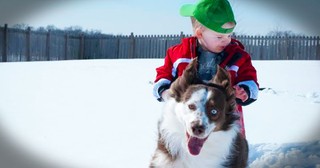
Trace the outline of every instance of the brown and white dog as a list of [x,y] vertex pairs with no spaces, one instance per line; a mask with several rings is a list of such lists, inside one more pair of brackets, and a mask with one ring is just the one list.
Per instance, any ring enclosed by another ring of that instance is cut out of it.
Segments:
[[197,59],[194,59],[188,66],[181,77],[174,81],[169,89],[170,95],[164,106],[162,117],[158,124],[158,142],[157,147],[150,164],[150,168],[242,168],[247,166],[248,148],[247,141],[240,132],[238,121],[239,117],[235,111],[235,100],[234,91],[232,87],[228,72],[218,66],[217,75],[207,83],[202,82],[197,76]]

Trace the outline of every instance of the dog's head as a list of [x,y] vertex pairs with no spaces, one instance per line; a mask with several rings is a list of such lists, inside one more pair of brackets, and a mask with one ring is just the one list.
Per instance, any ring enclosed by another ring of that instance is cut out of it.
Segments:
[[198,155],[204,143],[210,134],[211,132],[227,130],[230,128],[230,125],[239,118],[234,114],[235,106],[235,102],[234,89],[232,88],[228,72],[219,66],[218,65],[216,75],[207,83],[202,82],[198,77],[197,66],[198,66],[197,59],[194,59],[187,67],[183,73],[183,75],[176,80],[170,87],[171,96],[178,104],[177,116],[181,119],[185,127],[189,152],[193,155]]

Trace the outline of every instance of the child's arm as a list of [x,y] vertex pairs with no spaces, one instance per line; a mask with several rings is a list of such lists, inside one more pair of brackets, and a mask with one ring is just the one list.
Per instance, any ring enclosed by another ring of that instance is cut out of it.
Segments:
[[172,82],[173,78],[172,72],[173,64],[170,57],[170,48],[167,52],[167,53],[164,60],[164,65],[157,68],[156,69],[157,74],[154,82],[153,89],[153,94],[157,99],[159,101],[164,101],[164,99],[162,95],[162,93],[168,89],[169,89],[170,86]]
[[[237,70],[236,84],[237,86],[236,93],[238,89],[238,91],[237,103],[241,105],[248,105],[257,100],[258,96],[259,86],[257,80],[257,76],[256,71],[252,64],[251,59],[249,55],[244,55],[245,58],[239,67],[238,72]],[[242,89],[244,90],[247,95],[247,99],[246,96],[243,96],[243,92],[241,91]]]

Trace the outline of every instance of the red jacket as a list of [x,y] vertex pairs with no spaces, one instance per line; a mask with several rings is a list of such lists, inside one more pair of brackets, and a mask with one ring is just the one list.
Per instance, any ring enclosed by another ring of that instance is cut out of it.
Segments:
[[[244,51],[244,47],[238,40],[232,39],[230,44],[225,48],[223,52],[225,53],[221,63],[219,65],[224,68],[230,73],[232,85],[238,85],[244,88],[248,94],[249,98],[246,102],[237,101],[238,105],[237,106],[238,111],[241,117],[240,120],[242,127],[242,132],[244,135],[244,124],[241,105],[247,105],[251,103],[257,99],[258,93],[258,85],[256,71],[252,64],[250,55]],[[168,49],[164,60],[164,64],[156,69],[157,73],[154,86],[153,91],[154,96],[159,100],[161,100],[161,94],[164,90],[169,88],[171,83],[178,77],[182,75],[183,71],[193,58],[197,57],[196,53],[197,41],[196,37],[189,37],[183,39],[181,43],[171,47]]]

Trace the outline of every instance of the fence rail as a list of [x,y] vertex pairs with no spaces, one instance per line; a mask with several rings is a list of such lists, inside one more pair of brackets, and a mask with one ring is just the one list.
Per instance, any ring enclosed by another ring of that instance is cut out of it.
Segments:
[[[167,49],[172,45],[180,43],[181,39],[191,35],[186,35],[182,32],[177,35],[135,35],[132,33],[129,35],[103,36],[71,35],[62,33],[48,32],[43,33],[32,31],[30,28],[23,30],[8,28],[6,24],[4,27],[0,27],[0,62],[33,61],[67,60],[80,59],[121,59],[144,58],[163,58]],[[278,37],[268,36],[241,36],[234,36],[243,43],[248,53],[250,53],[253,60],[320,60],[320,36],[313,37],[307,36]]]

